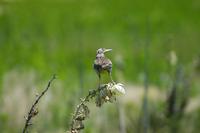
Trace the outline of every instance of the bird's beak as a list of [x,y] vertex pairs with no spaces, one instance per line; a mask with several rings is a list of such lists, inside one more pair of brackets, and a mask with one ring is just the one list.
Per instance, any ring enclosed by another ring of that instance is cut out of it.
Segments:
[[112,51],[112,49],[106,49],[105,48],[104,53],[107,52]]

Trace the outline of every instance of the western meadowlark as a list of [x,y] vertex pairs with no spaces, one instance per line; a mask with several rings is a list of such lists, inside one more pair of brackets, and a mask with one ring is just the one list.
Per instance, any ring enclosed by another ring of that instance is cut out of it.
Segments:
[[104,53],[113,50],[111,49],[99,48],[97,51],[96,56],[96,60],[95,58],[93,67],[96,72],[97,72],[99,79],[99,85],[100,87],[101,77],[101,73],[105,71],[107,71],[109,75],[112,82],[113,82],[111,73],[112,71],[112,64],[111,60],[105,57]]

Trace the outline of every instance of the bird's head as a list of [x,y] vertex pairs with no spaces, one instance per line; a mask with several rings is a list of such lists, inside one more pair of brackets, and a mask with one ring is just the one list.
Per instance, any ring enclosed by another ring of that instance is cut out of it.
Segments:
[[112,51],[112,49],[99,48],[97,51],[97,54],[104,54],[106,52]]

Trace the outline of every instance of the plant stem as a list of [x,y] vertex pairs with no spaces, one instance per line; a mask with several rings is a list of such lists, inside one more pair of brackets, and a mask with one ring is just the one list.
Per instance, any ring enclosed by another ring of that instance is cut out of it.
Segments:
[[38,97],[37,97],[30,110],[27,117],[26,116],[26,120],[22,133],[26,133],[28,128],[31,124],[30,121],[32,118],[32,117],[36,116],[32,114],[35,112],[35,108],[39,101],[42,97],[48,90],[50,87],[52,82],[56,77],[57,76],[53,75],[52,79],[49,81],[47,86]]

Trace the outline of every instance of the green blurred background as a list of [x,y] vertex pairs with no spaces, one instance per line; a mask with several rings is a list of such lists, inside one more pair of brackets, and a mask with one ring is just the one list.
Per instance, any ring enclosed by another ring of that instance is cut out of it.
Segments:
[[[200,48],[199,44],[200,40],[200,0],[170,0],[166,1],[162,0],[122,0],[86,0],[82,1],[74,0],[60,0],[56,1],[40,0],[0,0],[0,63],[0,129],[2,133],[13,133],[21,132],[25,121],[24,117],[35,98],[35,94],[42,91],[53,74],[57,74],[57,79],[44,97],[39,105],[39,115],[33,119],[34,125],[30,128],[31,132],[54,133],[59,133],[67,131],[71,118],[73,112],[81,97],[87,95],[88,90],[96,88],[98,81],[97,76],[93,69],[92,64],[95,58],[96,50],[101,47],[110,48],[114,50],[106,55],[113,61],[113,79],[126,85],[126,95],[120,97],[116,103],[112,104],[106,104],[102,107],[98,108],[93,104],[89,104],[90,110],[90,117],[85,123],[85,133],[120,133],[145,132],[145,125],[147,125],[147,132],[153,132],[166,133],[170,132],[193,133],[197,133],[200,129],[200,107],[199,103],[200,97],[199,92]],[[144,85],[145,77],[148,77],[148,98],[147,109],[143,108]],[[168,107],[174,108],[169,117],[165,112],[170,112]],[[186,101],[182,110],[182,101]],[[176,93],[174,93],[173,88],[176,88]],[[176,97],[169,97],[173,94]],[[171,103],[175,103],[171,107]]]

